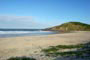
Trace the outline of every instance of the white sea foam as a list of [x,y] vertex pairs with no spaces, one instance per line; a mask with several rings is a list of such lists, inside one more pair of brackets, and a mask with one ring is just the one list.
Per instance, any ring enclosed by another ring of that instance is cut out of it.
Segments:
[[33,33],[30,31],[0,31],[0,34],[18,34],[29,33]]
[[31,33],[47,33],[51,31],[0,31],[0,34],[20,34]]

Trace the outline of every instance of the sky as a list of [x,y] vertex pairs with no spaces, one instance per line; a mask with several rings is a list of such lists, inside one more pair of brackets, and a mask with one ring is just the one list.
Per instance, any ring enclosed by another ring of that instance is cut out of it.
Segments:
[[90,0],[0,0],[0,28],[23,28],[34,29],[32,28],[39,29],[46,28],[59,25],[66,22],[70,22],[74,21],[81,22],[85,23],[90,24]]

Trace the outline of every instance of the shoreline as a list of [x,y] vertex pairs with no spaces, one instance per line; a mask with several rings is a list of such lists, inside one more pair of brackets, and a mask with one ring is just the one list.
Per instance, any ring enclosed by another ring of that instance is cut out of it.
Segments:
[[4,60],[10,57],[17,56],[30,56],[34,54],[42,54],[40,51],[41,49],[46,48],[50,46],[63,45],[74,45],[79,44],[86,43],[90,41],[90,32],[84,31],[80,31],[78,32],[67,33],[61,34],[63,33],[59,34],[48,35],[38,36],[32,36],[18,37],[4,38],[0,38],[0,57],[1,59],[0,60]]

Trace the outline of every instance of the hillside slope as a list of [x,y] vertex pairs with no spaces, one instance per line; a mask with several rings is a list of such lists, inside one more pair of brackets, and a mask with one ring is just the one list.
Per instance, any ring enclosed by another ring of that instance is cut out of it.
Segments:
[[67,23],[61,24],[61,25],[50,28],[47,29],[50,30],[55,30],[68,31],[90,31],[90,25],[88,24],[83,23],[79,22],[69,22]]

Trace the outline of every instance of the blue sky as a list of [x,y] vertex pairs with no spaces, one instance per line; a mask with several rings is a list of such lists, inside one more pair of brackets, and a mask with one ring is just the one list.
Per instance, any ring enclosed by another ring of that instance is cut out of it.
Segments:
[[0,28],[45,28],[54,26],[59,25],[65,22],[73,21],[77,21],[90,24],[90,0],[0,0]]

